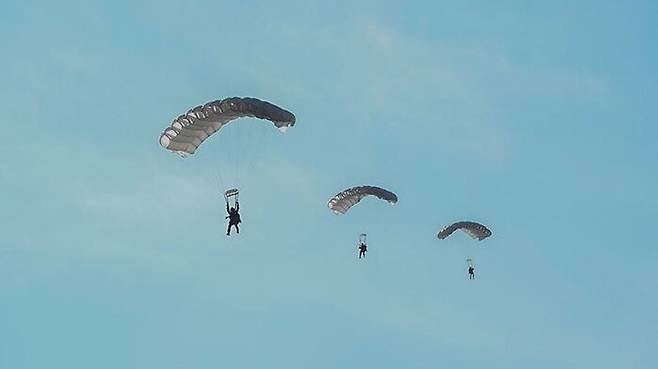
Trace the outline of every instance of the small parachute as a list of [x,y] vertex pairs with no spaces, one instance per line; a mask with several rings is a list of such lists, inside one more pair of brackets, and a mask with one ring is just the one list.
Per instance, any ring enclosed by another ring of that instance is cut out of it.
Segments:
[[492,232],[485,226],[481,224],[475,222],[467,221],[461,221],[455,223],[448,226],[438,233],[437,237],[440,239],[445,239],[457,230],[461,230],[460,229],[474,239],[481,240],[491,236]]
[[202,106],[198,106],[179,116],[164,131],[160,136],[159,142],[162,147],[183,156],[192,155],[206,139],[218,131],[224,126],[233,120],[244,117],[252,117],[269,120],[281,131],[285,132],[289,127],[294,126],[296,120],[294,114],[271,103],[254,98],[247,97],[243,98],[237,97],[232,97],[221,100],[212,101]]
[[353,206],[359,202],[365,197],[371,195],[388,202],[391,204],[395,204],[398,200],[397,195],[387,190],[373,186],[360,186],[356,187],[350,188],[339,193],[328,201],[328,206],[335,214],[344,214]]

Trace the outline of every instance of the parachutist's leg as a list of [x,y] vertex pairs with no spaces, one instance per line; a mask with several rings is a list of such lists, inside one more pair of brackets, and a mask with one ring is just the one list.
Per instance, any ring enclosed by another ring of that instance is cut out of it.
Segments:
[[236,232],[238,235],[239,233],[239,228],[238,224],[235,224]]
[[227,234],[225,235],[230,236],[231,226],[230,222],[227,229]]

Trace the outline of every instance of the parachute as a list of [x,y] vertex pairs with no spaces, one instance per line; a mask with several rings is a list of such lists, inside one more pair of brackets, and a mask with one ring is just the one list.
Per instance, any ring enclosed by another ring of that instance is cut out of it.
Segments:
[[373,186],[358,186],[342,191],[328,201],[328,206],[335,214],[344,214],[353,206],[359,202],[365,197],[371,195],[388,202],[391,204],[395,204],[398,200],[397,195],[387,190]]
[[461,230],[460,229],[474,239],[481,240],[491,236],[492,232],[485,226],[481,224],[475,222],[467,221],[460,221],[448,226],[438,233],[437,237],[440,239],[445,239],[457,230]]
[[247,97],[243,98],[237,97],[233,97],[220,100],[212,101],[202,106],[198,106],[173,120],[170,126],[166,128],[160,136],[159,142],[162,147],[183,156],[192,155],[205,140],[233,120],[243,117],[252,117],[269,120],[281,131],[285,132],[289,127],[294,126],[296,120],[294,114],[271,103],[254,98]]

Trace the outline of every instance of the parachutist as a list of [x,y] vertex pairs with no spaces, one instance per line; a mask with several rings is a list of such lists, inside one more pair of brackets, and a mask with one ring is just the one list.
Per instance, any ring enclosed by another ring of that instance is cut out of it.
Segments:
[[359,250],[359,259],[363,258],[361,257],[365,258],[367,250],[367,245],[363,242],[361,242],[358,248]]
[[474,280],[475,278],[475,274],[474,272],[475,268],[471,265],[469,265],[468,270],[469,276],[469,280]]
[[241,220],[239,212],[239,203],[237,200],[235,203],[235,207],[229,207],[229,204],[227,200],[226,204],[226,208],[228,215],[225,219],[229,219],[229,222],[226,236],[230,236],[231,226],[235,226],[236,231],[239,235],[239,223],[241,223]]

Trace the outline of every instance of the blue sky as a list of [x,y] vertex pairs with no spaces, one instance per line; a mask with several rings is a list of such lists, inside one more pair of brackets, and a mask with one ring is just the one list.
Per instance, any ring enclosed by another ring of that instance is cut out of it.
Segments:
[[[0,241],[0,368],[612,368],[654,368],[658,366],[658,279],[654,227],[658,218],[656,125],[658,8],[653,2],[559,1],[549,2],[335,2],[15,1],[0,2],[0,66],[2,229]],[[182,160],[160,148],[156,138],[175,116],[198,104],[228,96],[252,96],[270,100],[296,113],[297,125],[283,136],[268,127],[241,122],[206,142],[194,157]],[[396,207],[366,199],[345,216],[335,216],[325,207],[329,196],[358,183],[380,185],[399,194]],[[217,173],[225,180],[234,172],[242,173],[243,234],[227,239]],[[461,233],[441,243],[434,236],[443,225],[464,218],[488,223],[495,235],[478,245]],[[369,234],[370,252],[366,262],[356,260],[355,243],[360,232]],[[467,281],[464,261],[469,255],[477,261],[478,281]],[[226,152],[239,146],[240,160]]]

